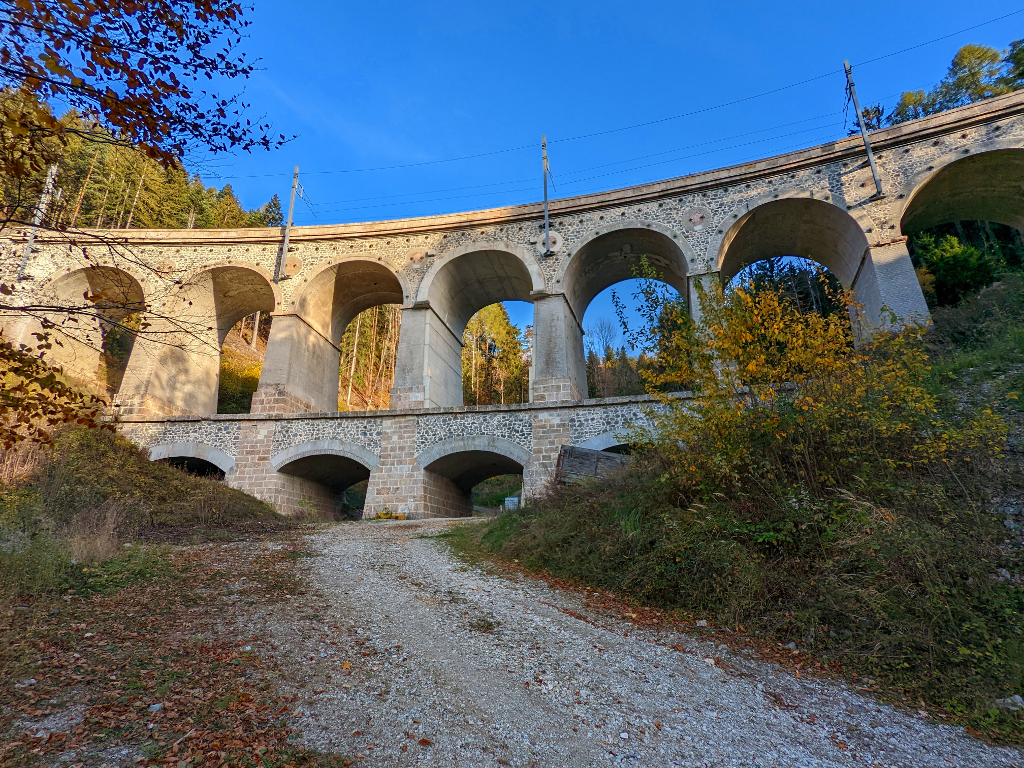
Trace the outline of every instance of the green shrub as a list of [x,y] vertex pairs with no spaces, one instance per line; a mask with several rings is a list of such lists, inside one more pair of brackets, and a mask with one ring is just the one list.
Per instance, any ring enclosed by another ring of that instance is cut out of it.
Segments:
[[913,240],[913,262],[930,305],[942,307],[955,305],[967,296],[992,283],[997,276],[998,264],[973,246],[961,243],[955,236],[947,235],[938,241],[930,233],[921,233]]
[[28,486],[37,494],[40,514],[62,526],[69,526],[73,521],[114,499],[118,504],[124,528],[171,526],[219,526],[248,521],[276,519],[271,506],[241,491],[212,480],[193,476],[162,462],[152,462],[142,450],[121,436],[104,430],[68,429],[55,436],[55,447],[41,467],[28,479]]

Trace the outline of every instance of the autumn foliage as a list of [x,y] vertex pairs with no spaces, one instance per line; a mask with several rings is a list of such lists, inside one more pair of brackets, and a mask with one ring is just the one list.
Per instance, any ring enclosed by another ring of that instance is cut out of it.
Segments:
[[[1006,448],[1007,418],[1016,418],[1011,399],[956,406],[938,390],[926,351],[925,327],[897,324],[869,339],[856,334],[859,309],[850,296],[837,296],[850,310],[825,316],[802,310],[779,291],[712,285],[702,292],[699,323],[690,322],[685,305],[648,284],[642,300],[651,323],[644,333],[657,364],[645,370],[650,390],[658,399],[647,427],[632,431],[633,467],[607,483],[559,488],[525,515],[508,514],[489,527],[482,545],[556,576],[631,596],[640,603],[706,618],[711,623],[811,653],[865,689],[917,704],[918,699],[991,735],[1016,740],[1024,738],[1024,722],[991,704],[1024,685],[1024,597],[1011,579],[1019,570],[1019,550],[1005,547],[1006,529],[990,512],[993,500],[1021,485],[1021,467]],[[683,394],[661,394],[667,386]]]

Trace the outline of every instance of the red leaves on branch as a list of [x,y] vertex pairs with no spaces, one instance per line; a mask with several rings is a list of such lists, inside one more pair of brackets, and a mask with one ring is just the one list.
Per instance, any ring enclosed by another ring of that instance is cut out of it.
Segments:
[[0,102],[0,131],[6,134],[0,145],[0,173],[22,180],[42,170],[51,159],[47,155],[47,141],[81,131],[55,117],[41,104],[61,102],[94,122],[115,142],[136,146],[166,167],[178,166],[182,156],[194,148],[216,152],[234,149],[270,148],[281,143],[263,121],[254,125],[241,117],[247,106],[235,92],[222,96],[198,87],[207,80],[232,90],[232,81],[248,79],[255,64],[236,49],[250,23],[243,18],[244,7],[234,0],[156,0],[112,3],[77,0],[7,0],[0,4],[0,79],[5,91]]

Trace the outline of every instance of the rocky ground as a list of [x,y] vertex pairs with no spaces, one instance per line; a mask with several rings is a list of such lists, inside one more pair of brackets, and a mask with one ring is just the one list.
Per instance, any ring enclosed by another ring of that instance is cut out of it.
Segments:
[[285,694],[298,696],[290,721],[307,747],[347,756],[361,766],[580,766],[603,765],[674,766],[1024,766],[1024,752],[989,746],[952,727],[881,704],[839,684],[798,676],[708,640],[636,625],[588,606],[581,596],[514,575],[498,575],[467,566],[450,556],[444,542],[430,538],[456,522],[348,523],[309,537],[300,567],[310,585],[304,595],[272,605],[253,605],[245,631],[259,638],[252,649],[268,659],[265,668]]

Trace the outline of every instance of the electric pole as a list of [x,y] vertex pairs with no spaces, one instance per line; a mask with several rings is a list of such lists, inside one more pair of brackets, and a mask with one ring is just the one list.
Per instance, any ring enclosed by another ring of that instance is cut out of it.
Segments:
[[51,198],[58,168],[57,164],[52,164],[48,170],[46,181],[35,212],[31,229],[26,243],[17,278],[19,280],[25,279],[25,274],[33,249],[37,230],[43,220]]
[[546,135],[542,135],[542,162],[543,178],[544,200],[544,229],[545,233],[544,248],[544,256],[547,257],[551,256],[550,241],[549,214],[548,191],[548,185],[549,165],[546,147]]
[[284,274],[289,246],[290,232],[293,221],[294,206],[297,188],[298,188],[299,168],[297,165],[294,170],[293,181],[291,191],[289,207],[284,236],[282,250],[277,261],[275,270],[274,281],[278,282],[286,277]]
[[866,126],[853,79],[851,67],[847,59],[844,63],[845,72],[848,84],[847,88],[849,96],[851,97],[857,114],[858,122],[865,147],[868,161],[876,188],[876,193],[872,199],[876,199],[885,197],[870,143]]

